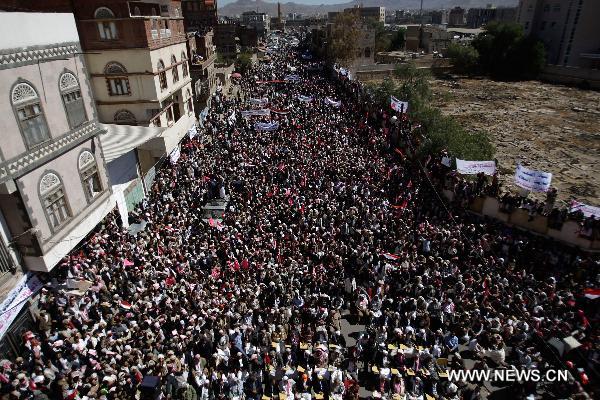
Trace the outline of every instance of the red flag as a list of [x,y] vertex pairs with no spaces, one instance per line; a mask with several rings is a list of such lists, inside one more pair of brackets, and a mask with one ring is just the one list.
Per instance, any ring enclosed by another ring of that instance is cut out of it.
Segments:
[[211,217],[210,216],[208,223],[209,221],[209,226],[214,227],[216,225],[214,219]]
[[249,263],[248,259],[243,259],[242,263],[241,264],[242,269],[247,270],[249,269]]
[[413,185],[412,184],[412,180],[409,180],[408,185],[407,183],[407,188],[411,188]]
[[173,276],[169,276],[165,281],[165,282],[167,286],[171,286],[175,284],[175,278]]
[[211,272],[211,277],[215,278],[213,279],[218,279],[220,276],[220,272],[218,267],[214,267]]
[[405,157],[405,156],[401,149],[397,148],[395,148],[394,151],[399,154],[403,157]]

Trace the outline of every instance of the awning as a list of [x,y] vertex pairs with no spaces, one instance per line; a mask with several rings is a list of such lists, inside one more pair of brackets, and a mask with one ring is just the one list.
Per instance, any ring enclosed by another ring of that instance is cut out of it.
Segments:
[[106,129],[106,133],[100,135],[100,139],[102,146],[106,162],[108,163],[118,158],[124,154],[136,148],[159,135],[167,128],[163,127],[150,127],[108,124],[100,124],[102,128]]

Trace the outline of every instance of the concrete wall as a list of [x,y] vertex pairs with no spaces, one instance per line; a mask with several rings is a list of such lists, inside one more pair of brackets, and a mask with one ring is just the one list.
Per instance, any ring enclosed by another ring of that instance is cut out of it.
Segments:
[[0,70],[0,96],[4,100],[0,102],[0,132],[2,132],[1,154],[4,161],[22,154],[27,150],[11,101],[11,94],[13,86],[20,81],[27,81],[36,91],[46,119],[51,138],[56,138],[62,136],[70,131],[66,113],[59,88],[59,79],[63,72],[70,72],[78,78],[88,120],[95,119],[95,111],[92,98],[92,94],[88,85],[85,66],[80,55],[62,60],[49,61],[33,65],[27,65],[14,68]]
[[590,86],[590,88],[596,89],[600,89],[600,70],[596,70],[581,68],[557,66],[555,65],[547,65],[540,76],[540,80],[546,80],[552,82],[564,84],[580,84],[587,82]]
[[109,191],[109,184],[101,153],[98,139],[92,139],[85,142],[47,163],[41,167],[30,172],[16,180],[20,195],[27,209],[32,226],[40,231],[40,241],[43,249],[50,246],[51,242],[59,241],[65,236],[69,236],[69,223],[56,232],[51,230],[39,193],[39,186],[41,178],[48,172],[53,172],[60,177],[71,213],[74,219],[86,209],[93,204],[96,199],[100,198],[101,194],[97,195],[91,203],[87,201],[78,168],[78,160],[80,153],[84,150],[93,151],[95,156],[100,179],[105,192]]
[[[588,250],[600,250],[600,240],[593,241],[579,236],[580,225],[576,222],[568,219],[559,231],[548,227],[548,221],[547,217],[538,215],[534,217],[532,221],[529,221],[529,216],[526,210],[522,209],[516,209],[510,213],[500,212],[500,202],[495,197],[482,197],[476,199],[469,208],[473,212],[487,216],[517,227],[550,237],[563,242]],[[443,193],[447,199],[452,200],[453,196],[452,192],[444,189]]]

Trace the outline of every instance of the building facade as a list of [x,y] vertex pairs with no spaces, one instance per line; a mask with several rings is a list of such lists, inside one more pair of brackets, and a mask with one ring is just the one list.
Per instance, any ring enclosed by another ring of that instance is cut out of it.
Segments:
[[206,28],[215,26],[218,22],[217,1],[215,0],[182,0],[182,8],[186,31],[194,30],[198,31],[202,31]]
[[465,9],[464,9],[460,7],[454,7],[449,11],[448,18],[448,25],[451,26],[464,26],[465,24],[465,14],[466,16]]
[[212,28],[208,28],[201,32],[191,32],[192,37],[188,42],[190,58],[190,68],[194,98],[194,106],[197,116],[207,107],[209,106],[211,97],[215,92],[217,83],[215,67],[216,53],[213,41],[214,34]]
[[268,14],[254,11],[243,12],[240,19],[241,24],[252,28],[256,29],[258,35],[262,38],[266,37],[270,30],[270,18]]
[[[85,64],[73,15],[68,13],[36,13],[2,12],[0,18],[0,85],[2,117],[0,123],[2,138],[0,145],[0,298],[2,317],[0,332],[0,356],[4,358],[19,354],[23,347],[22,332],[31,328],[33,321],[27,296],[41,287],[38,278],[28,271],[49,272],[90,233],[114,206],[105,164],[100,136],[104,131],[98,121],[89,79],[89,72]],[[24,301],[13,302],[24,295]]]
[[233,21],[220,21],[218,25],[214,29],[214,41],[218,54],[224,57],[235,57],[240,51],[239,39],[237,35],[237,32],[239,24]]
[[88,79],[89,71],[84,62],[73,15],[66,13],[0,13],[2,35],[0,39],[3,61],[0,70],[0,91],[6,93],[0,105],[5,109],[0,124],[4,137],[0,147],[0,200],[2,239],[0,252],[1,270],[19,269],[19,264],[32,271],[49,271],[82,239],[87,235],[113,207],[99,135],[104,131],[98,122],[91,86]]
[[504,7],[500,8],[490,7],[485,8],[470,8],[467,13],[466,20],[466,24],[468,28],[479,28],[493,21],[502,22],[516,22],[517,9],[514,7]]
[[600,2],[593,0],[520,0],[517,10],[517,22],[523,26],[526,34],[535,36],[543,42],[546,48],[548,64],[558,66],[596,70],[600,70],[600,25],[598,21],[600,14]]

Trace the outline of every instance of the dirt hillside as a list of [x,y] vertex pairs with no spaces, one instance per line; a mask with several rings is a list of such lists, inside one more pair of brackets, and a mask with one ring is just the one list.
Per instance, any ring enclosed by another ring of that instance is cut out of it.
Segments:
[[559,200],[567,201],[574,198],[592,205],[600,205],[600,92],[588,91],[531,81],[514,83],[492,81],[485,79],[460,79],[455,82],[436,80],[432,81],[435,103],[444,113],[455,116],[467,129],[476,131],[487,130],[494,143],[504,186],[515,188],[512,183],[516,164],[519,160],[528,167],[553,173],[552,184],[559,189]]

